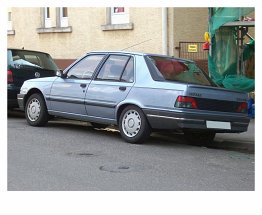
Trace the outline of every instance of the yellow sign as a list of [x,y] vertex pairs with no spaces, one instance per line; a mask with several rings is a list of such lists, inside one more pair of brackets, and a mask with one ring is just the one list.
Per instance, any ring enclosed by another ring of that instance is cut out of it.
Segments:
[[197,44],[192,44],[188,45],[188,52],[198,52],[198,48]]

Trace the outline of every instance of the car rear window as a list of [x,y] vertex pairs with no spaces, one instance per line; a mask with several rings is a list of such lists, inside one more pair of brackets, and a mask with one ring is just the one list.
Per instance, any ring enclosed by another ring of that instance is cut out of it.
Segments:
[[15,65],[33,67],[48,70],[58,70],[58,68],[49,54],[40,52],[29,51],[25,50],[12,50],[11,64]]
[[185,61],[173,58],[164,57],[158,56],[148,56],[148,57],[155,67],[157,71],[155,71],[160,75],[166,80],[171,81],[175,81],[179,82],[197,84],[210,86],[213,85],[211,81],[209,79],[199,67],[194,63],[189,61]]

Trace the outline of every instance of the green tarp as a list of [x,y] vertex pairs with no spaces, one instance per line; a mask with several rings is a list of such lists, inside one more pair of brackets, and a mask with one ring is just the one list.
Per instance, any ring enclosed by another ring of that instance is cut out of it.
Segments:
[[[254,41],[251,41],[249,45],[247,45],[243,51],[238,53],[237,35],[238,27],[220,27],[228,22],[239,20],[240,17],[245,16],[255,10],[252,8],[209,8],[209,30],[211,41],[209,53],[208,58],[208,66],[210,75],[214,82],[221,86],[226,88],[238,90],[246,92],[250,92],[254,90],[255,86],[254,79],[248,78],[241,70],[242,66],[240,65],[241,61],[241,54],[243,55],[242,62],[247,60],[253,56],[254,56]],[[239,67],[237,65],[239,62]]]

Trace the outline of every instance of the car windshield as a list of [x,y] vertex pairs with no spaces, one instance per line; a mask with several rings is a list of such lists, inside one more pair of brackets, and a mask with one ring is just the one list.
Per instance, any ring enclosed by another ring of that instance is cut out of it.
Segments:
[[58,68],[49,54],[40,52],[29,51],[23,50],[12,50],[12,53],[11,64],[18,66],[24,66],[42,69],[49,70],[58,70]]
[[157,69],[157,72],[161,73],[161,75],[165,80],[172,81],[182,82],[196,84],[211,86],[213,85],[212,83],[200,68],[194,63],[189,61],[185,61],[173,58],[164,57],[158,56],[149,56],[149,58],[153,63]]

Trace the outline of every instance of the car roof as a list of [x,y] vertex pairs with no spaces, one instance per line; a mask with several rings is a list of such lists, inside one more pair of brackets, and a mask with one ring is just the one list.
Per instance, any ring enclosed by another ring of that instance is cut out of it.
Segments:
[[96,54],[94,53],[101,54],[111,54],[109,53],[116,54],[129,54],[142,56],[146,56],[161,57],[173,58],[179,60],[181,60],[189,62],[195,62],[193,61],[188,59],[178,58],[166,55],[160,54],[146,53],[140,52],[124,51],[93,51],[86,53],[89,54]]

